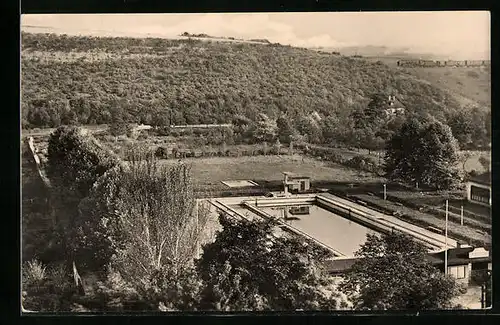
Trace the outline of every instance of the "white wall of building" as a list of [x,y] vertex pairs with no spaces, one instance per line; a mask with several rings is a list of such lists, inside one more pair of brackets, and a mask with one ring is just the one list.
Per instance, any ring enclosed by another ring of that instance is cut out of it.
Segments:
[[[467,182],[467,186],[466,184],[467,190],[467,200],[478,204],[486,206],[490,206],[491,204],[491,186],[486,185],[473,182]],[[485,189],[488,189],[490,194],[489,203],[489,205],[485,203],[472,200],[471,199],[471,188],[472,186]]]

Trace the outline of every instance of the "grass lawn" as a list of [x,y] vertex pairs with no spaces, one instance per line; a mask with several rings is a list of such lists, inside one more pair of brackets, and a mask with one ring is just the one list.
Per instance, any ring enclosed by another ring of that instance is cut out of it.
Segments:
[[[312,184],[317,181],[354,182],[368,182],[381,181],[383,179],[372,174],[350,169],[342,166],[320,161],[310,158],[297,155],[290,156],[259,156],[237,157],[190,158],[182,160],[191,165],[194,181],[199,184],[216,184],[226,180],[266,180],[273,181],[282,180],[283,176],[281,172],[286,171],[295,173],[311,177]],[[175,164],[178,160],[162,160],[162,163],[168,165]]]
[[456,213],[460,213],[461,206],[463,206],[464,211],[464,215],[468,215],[471,217],[475,217],[473,216],[477,215],[491,219],[491,208],[472,203],[464,200],[460,201],[450,202],[449,207],[450,211],[452,211]]
[[[404,215],[400,217],[403,220],[423,226],[431,226],[443,230],[445,229],[445,220],[433,214],[421,212],[417,210],[409,208],[405,206],[395,204],[395,203],[376,196],[372,196],[365,194],[356,194],[354,197],[371,204],[389,211],[397,211]],[[450,218],[448,224],[448,226],[450,237],[457,239],[463,239],[467,238],[478,243],[491,243],[491,236],[483,231],[478,230],[466,225],[462,226],[457,222]]]

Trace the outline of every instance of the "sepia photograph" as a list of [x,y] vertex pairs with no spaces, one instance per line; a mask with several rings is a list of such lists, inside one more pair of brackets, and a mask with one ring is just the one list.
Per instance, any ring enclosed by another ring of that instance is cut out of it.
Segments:
[[490,13],[486,11],[395,11],[383,12],[207,13],[149,14],[22,14],[20,30],[21,234],[20,240],[21,290],[19,298],[22,314],[54,314],[210,312],[216,313],[340,311],[344,312],[476,310],[492,308],[491,119]]

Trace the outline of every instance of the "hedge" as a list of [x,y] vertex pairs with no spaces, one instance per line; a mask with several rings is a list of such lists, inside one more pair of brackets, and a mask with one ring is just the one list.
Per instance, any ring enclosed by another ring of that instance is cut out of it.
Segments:
[[[155,150],[155,155],[159,158],[165,159],[188,158],[195,158],[218,157],[231,157],[250,156],[273,155],[278,154],[277,150],[271,148],[266,150],[262,148],[258,148],[249,150],[232,150],[220,151],[222,150],[215,151],[193,150],[184,150],[175,148],[170,151],[164,147],[160,146]],[[283,148],[279,150],[279,154],[284,155],[289,155],[289,150]]]

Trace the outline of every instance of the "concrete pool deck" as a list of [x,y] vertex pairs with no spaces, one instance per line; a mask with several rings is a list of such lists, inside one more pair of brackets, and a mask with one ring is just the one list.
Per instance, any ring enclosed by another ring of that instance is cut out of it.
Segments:
[[[325,193],[317,193],[315,194],[305,194],[291,195],[287,197],[271,198],[262,196],[254,197],[237,197],[213,198],[208,200],[220,210],[225,211],[236,217],[250,220],[258,218],[265,219],[269,218],[278,219],[262,210],[271,207],[280,207],[294,205],[319,205],[336,215],[341,211],[349,211],[351,217],[340,217],[353,220],[355,222],[379,232],[386,233],[393,230],[398,230],[411,236],[428,247],[430,252],[439,252],[444,250],[446,245],[449,249],[457,247],[457,241],[448,237],[446,242],[445,236],[435,233],[392,216],[378,212],[367,207],[331,194]],[[283,226],[314,241],[333,252],[337,256],[347,257],[331,246],[317,239],[314,234],[294,228],[288,224],[282,223]]]

